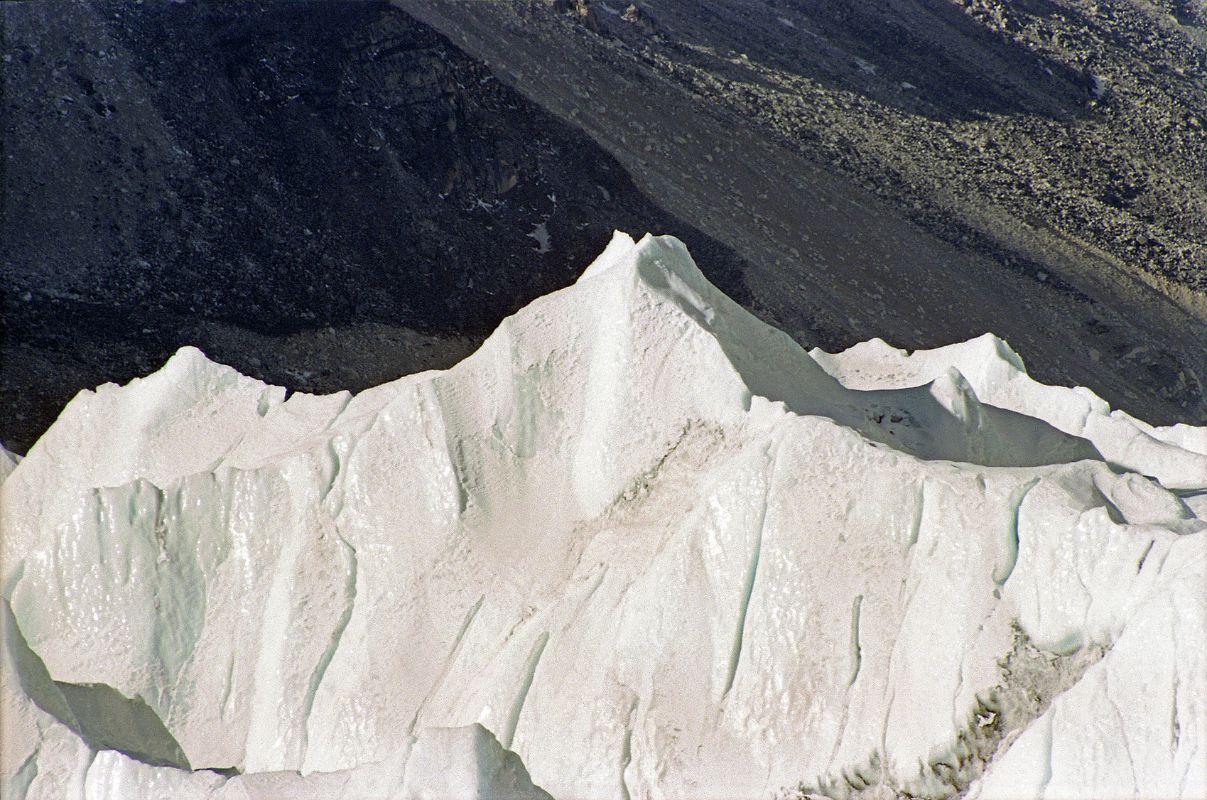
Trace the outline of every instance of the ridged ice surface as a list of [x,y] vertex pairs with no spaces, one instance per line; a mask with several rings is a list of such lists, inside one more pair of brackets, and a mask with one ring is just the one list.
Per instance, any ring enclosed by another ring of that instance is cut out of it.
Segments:
[[604,798],[748,798],[778,793],[880,797],[1203,797],[1207,792],[1206,434],[1202,428],[1154,428],[1109,408],[1088,391],[1038,385],[1005,343],[991,336],[912,356],[875,340],[838,355],[804,351],[712,288],[676,239],[618,236],[574,286],[539,300],[504,322],[477,353],[449,371],[417,374],[357,395],[290,396],[185,349],[149,378],[80,394],[0,487],[6,632],[2,765],[7,797],[527,797]]

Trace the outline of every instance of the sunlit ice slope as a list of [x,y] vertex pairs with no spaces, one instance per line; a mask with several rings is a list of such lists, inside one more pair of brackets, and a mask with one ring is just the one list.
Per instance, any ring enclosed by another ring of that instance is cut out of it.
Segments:
[[[1004,342],[991,337],[911,355],[874,341],[841,354],[807,353],[709,285],[677,239],[619,235],[573,286],[540,299],[505,321],[477,352],[449,371],[420,373],[355,395],[289,395],[184,349],[151,377],[79,394],[0,487],[6,633],[5,710],[3,777],[13,797],[57,796],[64,785],[90,797],[155,796],[154,785],[187,786],[194,796],[539,796],[538,785],[557,798],[736,798],[773,796],[1198,797],[1207,792],[1207,617],[1204,567],[1207,466],[1202,429],[1153,427],[1111,410],[1088,391],[1038,385]],[[424,790],[438,762],[499,778]]]

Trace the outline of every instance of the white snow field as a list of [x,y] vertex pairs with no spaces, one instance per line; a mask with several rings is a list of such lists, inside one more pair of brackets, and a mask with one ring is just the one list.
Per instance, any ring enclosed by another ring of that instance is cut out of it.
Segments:
[[1207,795],[1207,430],[1182,426],[1158,429],[1110,409],[1086,390],[1043,386],[1028,378],[1017,355],[993,336],[909,356],[875,340],[841,354],[807,353],[710,286],[677,239],[618,235],[578,281],[509,317],[476,353],[448,371],[416,374],[353,396],[290,396],[184,348],[150,377],[77,395],[50,429],[0,486],[5,624],[2,775],[5,798],[538,798],[609,798],[695,800],[768,797],[1201,798]]

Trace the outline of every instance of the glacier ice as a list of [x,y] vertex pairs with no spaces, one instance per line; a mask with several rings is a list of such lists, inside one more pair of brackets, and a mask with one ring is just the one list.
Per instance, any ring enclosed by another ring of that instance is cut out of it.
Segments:
[[[548,794],[533,784],[518,755],[504,749],[487,729],[477,724],[454,728],[426,728],[400,740],[398,752],[381,762],[307,776],[287,770],[240,774],[238,770],[189,769],[170,734],[159,720],[132,719],[130,715],[96,714],[97,707],[76,702],[69,693],[70,685],[54,681],[38,657],[27,646],[6,602],[3,619],[3,715],[0,719],[5,798],[134,798],[258,800],[391,797],[415,800],[462,798],[469,800],[551,800]],[[108,687],[87,686],[76,689],[114,694]]]
[[805,352],[788,337],[756,320],[707,282],[677,239],[618,235],[575,285],[538,300],[505,321],[476,353],[448,371],[416,374],[355,395],[287,395],[184,348],[152,376],[79,394],[23,461],[0,457],[0,580],[6,605],[1,772],[6,797],[546,797],[713,798],[784,796],[1201,797],[1207,794],[1206,428],[1156,428],[1109,408],[1089,391],[1037,384],[1005,343],[991,336],[911,355],[874,340],[842,353]]

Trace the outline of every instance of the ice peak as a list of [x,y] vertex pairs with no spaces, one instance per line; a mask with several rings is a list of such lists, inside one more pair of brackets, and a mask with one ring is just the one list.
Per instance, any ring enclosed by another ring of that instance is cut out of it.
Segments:
[[580,277],[579,282],[598,276],[620,265],[636,246],[632,236],[619,230],[615,230],[609,243],[601,253],[584,271]]
[[682,281],[698,288],[708,283],[684,244],[675,236],[646,233],[639,241],[627,233],[616,230],[605,249],[585,270],[579,280],[593,278],[613,270],[635,272],[650,280],[661,282],[666,281],[664,276],[672,274]]
[[671,235],[655,235],[648,233],[636,241],[627,233],[615,231],[611,240],[601,255],[585,270],[578,282],[607,276],[626,281],[635,281],[675,304],[705,326],[713,320],[718,305],[728,305],[740,313],[746,313],[714,287],[699,269],[682,241]]
[[134,380],[148,385],[142,390],[147,393],[157,392],[172,395],[186,394],[192,396],[204,395],[219,387],[239,381],[254,381],[254,379],[244,376],[233,368],[210,359],[205,353],[195,346],[187,345],[179,348],[164,364],[159,370],[144,378]]
[[981,405],[974,390],[957,368],[951,367],[930,384],[930,393],[942,407],[967,426],[979,427],[981,423]]

